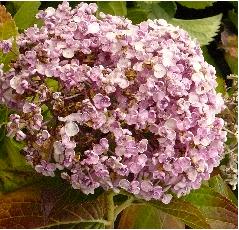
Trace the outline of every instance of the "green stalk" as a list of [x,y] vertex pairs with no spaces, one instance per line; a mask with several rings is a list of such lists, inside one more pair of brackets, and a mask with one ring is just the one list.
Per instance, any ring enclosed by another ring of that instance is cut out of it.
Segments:
[[113,229],[114,227],[114,219],[115,221],[114,214],[114,202],[113,200],[114,194],[111,190],[106,196],[107,196],[107,218],[108,224],[106,226],[107,229]]
[[130,206],[135,199],[133,196],[132,196],[123,203],[117,207],[115,208],[114,213],[114,221],[120,213],[125,209]]

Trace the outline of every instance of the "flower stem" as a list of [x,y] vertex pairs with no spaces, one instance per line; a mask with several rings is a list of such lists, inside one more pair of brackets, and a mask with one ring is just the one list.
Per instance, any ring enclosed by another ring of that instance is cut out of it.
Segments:
[[130,206],[135,199],[133,196],[129,196],[127,193],[128,198],[129,197],[125,202],[120,205],[116,207],[115,207],[113,198],[116,194],[112,191],[110,191],[106,194],[107,200],[107,221],[106,228],[109,229],[113,229],[114,227],[114,223],[118,215],[126,208]]
[[105,228],[112,229],[114,228],[114,202],[113,200],[114,194],[111,190],[106,196],[107,196],[107,220],[109,224],[105,226],[107,227]]
[[235,136],[237,135],[237,134],[224,127],[223,126],[223,130]]
[[114,221],[120,213],[125,209],[130,206],[135,199],[133,196],[132,196],[123,203],[117,207],[115,208],[114,213]]

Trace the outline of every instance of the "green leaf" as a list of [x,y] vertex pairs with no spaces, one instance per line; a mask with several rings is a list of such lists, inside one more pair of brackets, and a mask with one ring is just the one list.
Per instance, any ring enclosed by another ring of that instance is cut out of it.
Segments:
[[38,176],[34,171],[30,165],[27,165],[25,159],[20,154],[18,150],[18,147],[15,146],[15,143],[12,143],[10,139],[4,137],[4,139],[0,144],[0,193],[2,192],[6,192],[15,190],[19,188],[35,181],[38,177]]
[[132,205],[124,210],[121,216],[118,228],[121,229],[170,229],[174,228],[175,229],[184,229],[185,225],[176,218],[172,216],[162,212],[158,209],[152,206],[146,205]]
[[214,59],[210,54],[208,50],[207,46],[202,46],[201,48],[203,52],[203,54],[205,61],[215,67],[217,74],[217,75],[222,76],[222,74],[219,67],[216,63]]
[[232,11],[231,9],[228,13],[228,16],[229,18],[237,29],[238,29],[238,15],[235,11],[234,8]]
[[212,6],[214,2],[212,1],[176,1],[179,3],[183,6],[188,7],[186,8],[200,9],[204,9],[204,8]]
[[[174,17],[177,7],[175,3],[176,2],[137,2],[137,4],[138,8],[135,9],[137,9],[144,12],[147,16],[147,18],[154,19],[162,19],[169,20]],[[139,19],[141,23],[143,20],[143,19]]]
[[22,30],[26,29],[36,23],[36,19],[35,16],[41,3],[39,2],[41,1],[30,1],[28,2],[23,2],[20,6],[19,10],[17,12],[14,17],[14,19],[18,28],[18,29]]
[[16,10],[20,9],[20,7],[26,2],[22,1],[11,1],[11,2]]
[[181,199],[174,199],[168,204],[164,204],[158,201],[150,201],[147,203],[159,209],[165,213],[169,214],[177,218],[181,221],[185,223],[187,225],[192,228],[200,228],[205,229],[210,228],[210,225],[207,223],[206,218],[197,207],[190,203]]
[[20,150],[23,148],[24,144],[22,143],[17,142],[14,140],[10,138],[5,138],[3,144],[6,152],[7,152],[10,162],[11,168],[16,169],[20,169],[29,168],[25,165],[27,165],[25,158],[20,154]]
[[227,91],[226,90],[226,84],[224,78],[223,78],[219,76],[218,75],[216,79],[218,86],[217,84],[216,91],[218,93],[223,93],[221,94],[225,95]]
[[235,9],[238,9],[238,2],[236,1],[230,1],[230,2]]
[[236,197],[232,191],[229,187],[224,181],[221,177],[220,175],[215,175],[217,176],[213,176],[208,182],[210,187],[215,191],[219,193],[223,196],[224,196],[230,200],[234,205],[237,205],[238,202]]
[[200,189],[192,191],[190,194],[183,198],[186,200],[186,201],[197,207],[206,218],[211,227],[215,229],[220,228],[237,228],[238,225],[237,220],[238,219],[237,212],[237,207],[228,199],[224,196],[223,196],[219,193],[216,192],[212,189],[208,187],[204,186],[203,185]]
[[174,17],[174,16],[176,12],[177,7],[175,2],[169,1],[170,2],[165,2],[153,3],[151,7],[152,11],[151,15],[150,13],[152,19],[159,18],[167,20],[169,20]]
[[147,20],[147,12],[145,10],[141,9],[133,8],[129,8],[127,11],[127,18],[131,20],[134,24],[137,24],[143,21]]
[[0,128],[0,141],[1,143],[4,138],[5,138],[5,134],[6,130],[5,125],[4,127],[1,123]]
[[0,105],[0,126],[1,128],[1,124],[7,121],[8,113],[8,108],[6,106]]
[[104,228],[109,223],[106,219],[109,204],[105,193],[93,200],[87,201],[82,201],[81,199],[77,199],[81,193],[76,190],[72,191],[72,195],[68,193],[70,188],[65,184],[61,183],[49,184],[51,183],[43,184],[40,183],[5,195],[0,196],[0,228],[57,228],[58,226],[65,227],[73,226],[82,227],[100,227]]
[[218,15],[206,18],[201,19],[189,20],[178,19],[174,18],[169,21],[170,23],[183,29],[187,31],[192,37],[197,39],[201,46],[209,44],[213,39],[214,36],[216,35],[219,28],[221,22],[222,14],[218,14]]
[[55,92],[56,91],[58,90],[59,86],[59,82],[56,80],[52,78],[48,78],[50,77],[46,78],[45,82],[47,86],[48,87]]
[[22,143],[18,143],[12,139],[8,138],[4,135],[0,143],[0,192],[2,192],[11,191],[23,186],[32,182],[36,179],[36,175],[34,171],[30,165],[28,165],[24,157],[20,154],[20,150],[24,147]]
[[22,1],[10,1],[6,3],[5,6],[7,10],[11,15],[15,15],[18,10],[24,2]]
[[50,226],[45,228],[43,226],[43,229],[104,229],[105,227],[106,226],[102,223],[96,222],[97,223],[91,222],[93,223],[78,223],[62,224]]
[[217,80],[218,85],[216,89],[216,91],[219,93],[223,93],[221,94],[225,95],[227,91],[226,90],[226,85],[225,81],[223,77],[222,76],[221,78],[222,74],[219,67],[218,66],[215,61],[211,56],[208,51],[207,46],[202,46],[201,48],[203,52],[203,54],[205,61],[215,67],[217,75],[216,82]]
[[[6,165],[4,166],[5,161],[0,160],[1,167],[0,168],[0,195],[2,191],[3,192],[10,192],[20,188],[27,185],[34,183],[41,178],[40,177],[40,176],[33,171],[33,169],[27,171],[25,170],[13,170],[9,169]],[[7,167],[4,170],[3,167]]]
[[10,14],[7,12],[5,7],[1,5],[0,6],[0,40],[5,40],[11,37],[15,37],[17,35],[17,31],[15,23]]
[[225,53],[225,58],[230,68],[232,73],[234,74],[238,74],[238,58],[234,57],[228,53]]
[[[0,40],[6,40],[10,38],[16,39],[15,38],[16,36],[18,32],[17,33],[17,28],[14,21],[9,13],[7,12],[5,7],[1,5],[0,6]],[[5,71],[10,68],[9,65],[10,61],[17,58],[18,54],[18,48],[15,41],[13,41],[13,46],[11,50],[8,54],[2,54],[4,53],[0,52],[0,63],[3,63],[4,65],[4,69]]]
[[115,1],[103,2],[100,1],[97,3],[98,7],[98,12],[102,12],[106,14],[116,15],[121,16],[126,16],[127,14],[126,2],[124,1],[119,1],[113,2]]

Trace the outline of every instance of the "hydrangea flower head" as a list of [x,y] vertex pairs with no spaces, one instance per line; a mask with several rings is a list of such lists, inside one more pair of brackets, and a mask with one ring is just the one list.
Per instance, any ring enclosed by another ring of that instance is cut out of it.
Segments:
[[8,125],[8,135],[26,143],[24,150],[27,159],[37,171],[46,176],[54,176],[56,172],[60,172],[62,178],[68,180],[75,189],[79,189],[86,194],[93,193],[96,188],[112,189],[116,192],[124,190],[146,200],[156,199],[169,204],[173,194],[180,196],[187,194],[193,189],[199,188],[203,180],[208,180],[214,167],[218,166],[223,152],[223,143],[226,137],[222,130],[223,120],[215,116],[224,106],[222,98],[215,90],[216,84],[215,69],[204,60],[199,44],[180,28],[172,26],[164,20],[149,20],[136,25],[126,18],[102,14],[96,17],[97,5],[82,3],[73,9],[64,1],[57,9],[51,7],[39,12],[37,18],[43,19],[44,25],[40,28],[35,26],[28,29],[16,39],[20,49],[20,55],[8,72],[1,74],[0,95],[1,102],[15,109],[17,113],[11,115]]

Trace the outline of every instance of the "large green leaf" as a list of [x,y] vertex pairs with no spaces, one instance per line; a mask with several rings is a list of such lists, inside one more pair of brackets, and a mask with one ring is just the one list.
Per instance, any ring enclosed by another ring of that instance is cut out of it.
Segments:
[[20,150],[22,149],[24,145],[15,141],[12,139],[5,137],[5,133],[3,128],[3,137],[1,138],[0,145],[0,193],[3,192],[12,191],[17,189],[23,186],[31,183],[39,179],[38,175],[33,169],[30,165],[28,165],[24,157],[20,154]]
[[237,228],[238,224],[237,221],[238,217],[237,212],[237,207],[228,199],[224,196],[210,188],[203,185],[200,189],[192,191],[190,194],[185,197],[184,198],[185,201],[189,202],[200,210],[207,219],[207,222],[210,224],[211,228]]
[[13,140],[5,137],[3,139],[0,143],[0,193],[3,192],[12,191],[17,189],[23,186],[31,183],[39,179],[39,177],[37,173],[33,170],[31,166],[26,163],[26,161],[22,155],[21,157],[20,152],[19,152],[22,147],[22,145],[20,145]]
[[[1,5],[0,6],[0,40],[6,40],[10,38],[16,39],[15,38],[16,36],[18,32],[17,33],[17,28],[14,21],[9,13],[7,12],[5,7]],[[11,50],[8,54],[2,54],[4,53],[0,52],[0,63],[3,63],[4,65],[4,70],[6,70],[9,68],[9,64],[11,60],[16,59],[18,55],[18,48],[15,41],[13,41],[13,46]]]
[[[142,17],[141,19],[140,17],[139,13],[138,15],[137,22],[141,22],[147,19],[147,18],[154,19],[162,19],[169,20],[174,17],[177,7],[175,3],[176,2],[144,2],[139,1],[138,3],[137,1],[137,8],[133,8],[132,11],[137,10],[142,14],[140,15],[146,14],[146,18]],[[126,16],[128,16],[132,21],[131,17],[135,18],[137,14],[136,15],[130,14]]]
[[41,177],[35,172],[34,171],[29,169],[28,171],[24,170],[12,170],[7,167],[4,169],[5,165],[6,166],[4,161],[0,160],[1,167],[0,168],[0,194],[6,192],[10,192],[20,188],[27,185],[34,183],[39,180],[40,180]]
[[204,9],[204,8],[212,6],[214,2],[212,1],[178,1],[178,3],[179,3],[183,6],[188,7],[186,8],[200,9]]
[[152,206],[146,205],[132,205],[124,210],[121,216],[118,228],[123,229],[173,229],[171,228],[178,229],[184,229],[185,225],[176,218],[163,212],[156,208]]
[[175,3],[175,2],[170,1],[166,2],[161,1],[163,2],[156,3],[152,3],[151,8],[151,13],[149,15],[150,18],[153,19],[159,18],[167,20],[169,20],[174,17],[174,16],[176,12],[177,7]]
[[21,169],[28,168],[26,165],[26,161],[24,157],[20,154],[20,150],[23,148],[24,144],[22,143],[17,142],[14,140],[10,138],[4,138],[4,140],[2,150],[6,152],[8,156],[10,165],[11,165],[11,168],[16,169]]
[[233,74],[238,74],[238,58],[236,58],[232,56],[228,53],[225,54],[225,59],[227,62]]
[[203,52],[203,56],[206,62],[207,62],[213,66],[215,67],[217,74],[217,75],[222,76],[223,76],[219,67],[215,61],[215,60],[210,54],[208,50],[207,46],[202,46],[201,48]]
[[92,222],[85,223],[81,222],[83,223],[71,223],[55,225],[51,226],[43,227],[43,229],[105,229],[105,227],[104,223],[94,222],[90,223]]
[[106,2],[100,1],[97,3],[98,7],[98,12],[102,12],[106,14],[116,15],[121,16],[126,16],[127,14],[126,2],[124,1],[115,1],[117,2],[112,1]]
[[11,15],[15,15],[16,13],[22,5],[24,2],[22,1],[10,1],[5,4],[6,8],[8,11],[9,13],[10,11]]
[[192,228],[196,228],[205,229],[210,228],[210,226],[207,222],[206,218],[197,207],[190,203],[181,199],[174,199],[168,204],[164,204],[158,201],[149,201],[148,203],[164,212],[165,213],[169,214],[177,218],[183,222],[187,225]]
[[109,224],[107,220],[107,214],[109,203],[106,195],[103,194],[95,199],[94,200],[84,201],[80,198],[80,192],[76,190],[69,194],[69,189],[66,184],[52,184],[40,184],[22,189],[17,191],[0,196],[0,228],[47,228],[68,227],[72,228],[72,226],[83,227],[103,227]]
[[144,10],[139,8],[140,9],[136,8],[129,8],[127,11],[127,18],[131,20],[134,24],[137,24],[143,21],[147,20],[148,16],[147,18],[148,13]]
[[41,3],[39,2],[41,1],[30,1],[26,2],[23,2],[20,6],[20,7],[14,17],[14,19],[18,28],[18,29],[22,30],[26,29],[36,23],[36,19],[35,16]]
[[238,15],[235,11],[234,8],[232,11],[231,9],[228,13],[228,16],[229,18],[237,29],[238,29]]
[[[148,15],[148,18],[157,19],[161,18],[166,20],[173,25],[178,26],[187,31],[190,35],[198,40],[201,46],[206,45],[213,40],[213,38],[216,34],[219,28],[221,22],[222,14],[211,17],[201,19],[187,20],[173,18],[176,12],[177,8],[175,2],[155,2],[151,3],[145,2],[138,2],[137,4],[139,8],[135,8],[139,11],[136,12],[134,8],[129,12],[128,17],[133,19],[132,21],[137,23],[145,20],[143,16],[141,20],[139,16]],[[133,15],[134,11],[137,14]]]
[[20,7],[26,2],[22,1],[11,1],[11,2],[16,10],[20,9]]
[[221,177],[220,175],[215,175],[217,176],[213,176],[208,182],[209,186],[215,191],[219,193],[229,199],[233,204],[237,205],[238,202],[236,197],[232,191],[229,187],[224,181]]
[[188,20],[178,19],[174,18],[169,21],[170,23],[183,29],[187,31],[192,37],[197,39],[201,46],[209,44],[213,39],[214,36],[216,35],[219,28],[221,22],[222,14],[218,14],[218,15],[206,18],[200,19]]
[[17,35],[17,31],[15,23],[10,14],[7,12],[5,7],[1,5],[0,6],[0,40],[5,40],[11,37],[15,37]]
[[203,52],[203,54],[205,61],[209,63],[210,64],[215,67],[217,75],[216,82],[217,80],[218,85],[216,89],[216,90],[218,93],[222,93],[224,96],[226,93],[226,84],[224,78],[223,79],[221,71],[219,67],[208,51],[208,50],[207,46],[202,46],[201,48]]

